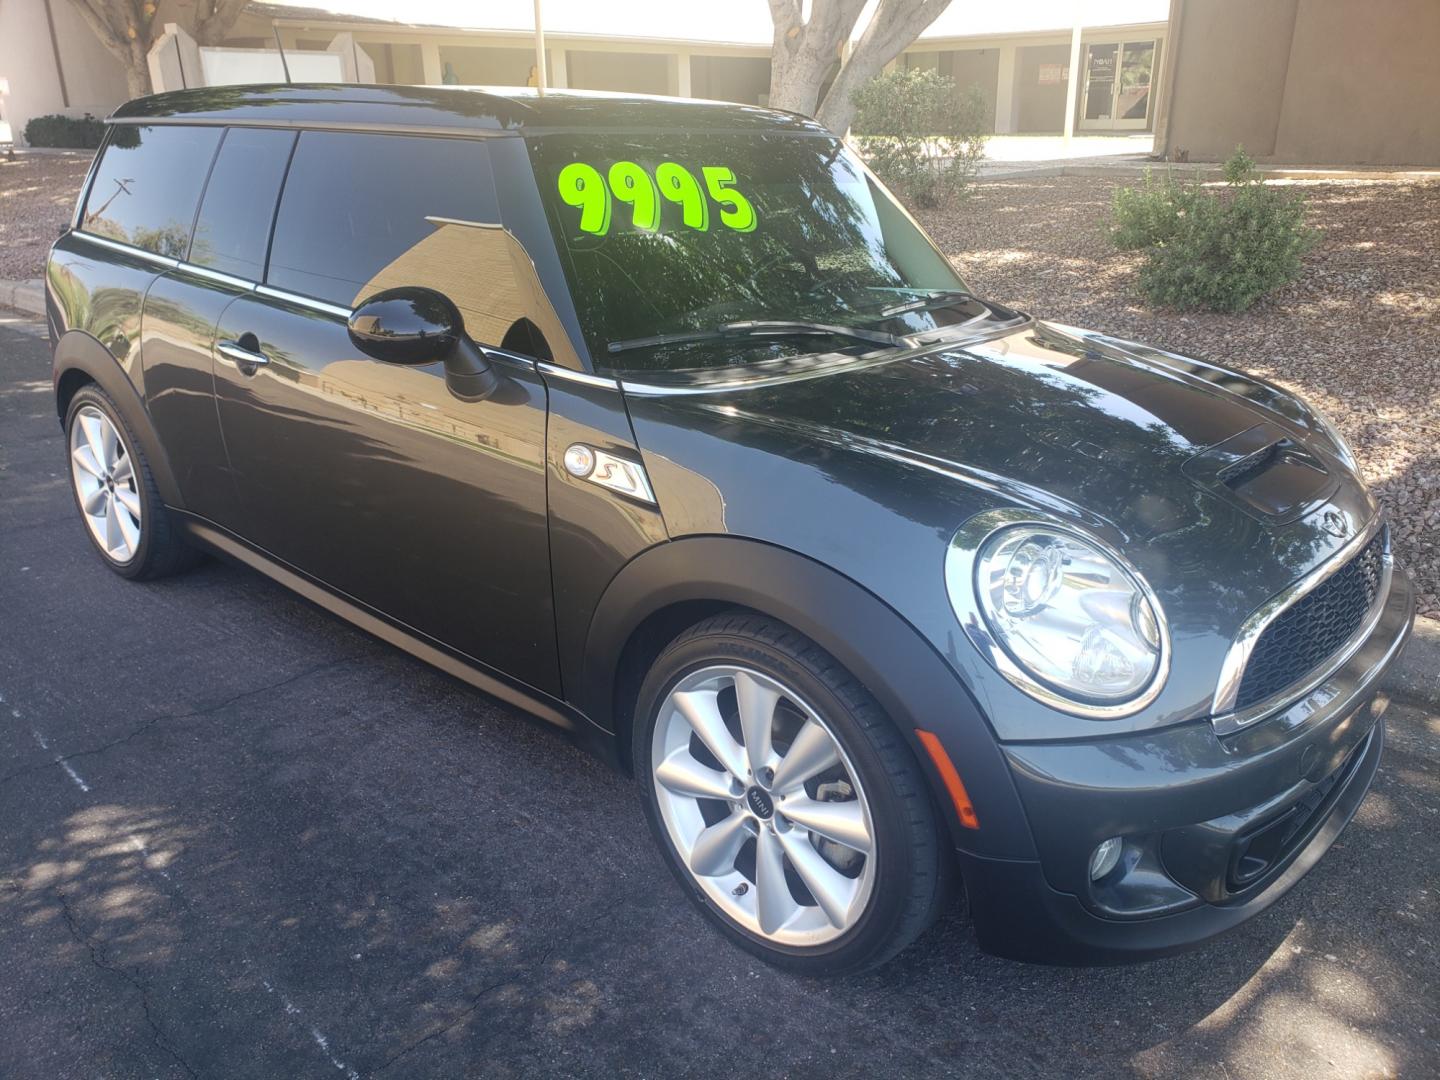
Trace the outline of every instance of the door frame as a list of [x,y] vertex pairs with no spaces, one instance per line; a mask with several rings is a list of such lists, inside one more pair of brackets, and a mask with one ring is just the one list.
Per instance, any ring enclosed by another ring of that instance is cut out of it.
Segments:
[[[1076,129],[1086,131],[1125,131],[1148,130],[1155,116],[1158,90],[1156,78],[1163,38],[1157,35],[1153,37],[1138,36],[1086,41],[1080,73],[1081,84],[1077,98]],[[1149,44],[1153,47],[1150,92],[1145,118],[1127,120],[1116,117],[1125,49],[1129,46]],[[1092,120],[1085,119],[1090,83],[1088,76],[1092,49],[1114,45],[1116,52],[1115,75],[1110,84],[1110,117]]]

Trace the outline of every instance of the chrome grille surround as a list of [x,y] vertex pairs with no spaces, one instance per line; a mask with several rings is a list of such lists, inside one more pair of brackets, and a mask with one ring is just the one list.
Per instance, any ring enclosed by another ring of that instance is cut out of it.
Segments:
[[[1390,591],[1393,561],[1388,530],[1378,515],[1366,527],[1337,552],[1334,557],[1285,590],[1270,599],[1247,618],[1225,658],[1212,703],[1212,724],[1217,734],[1228,735],[1251,725],[1313,690],[1351,657],[1373,630],[1382,613]],[[1240,690],[1249,662],[1262,635],[1277,619],[1352,563],[1378,535],[1381,541],[1380,580],[1370,607],[1356,628],[1337,649],[1290,684],[1252,704],[1237,708]]]

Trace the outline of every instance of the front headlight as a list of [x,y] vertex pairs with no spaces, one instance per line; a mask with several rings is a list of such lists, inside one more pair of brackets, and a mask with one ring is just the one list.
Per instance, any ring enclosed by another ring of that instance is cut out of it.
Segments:
[[[1138,574],[1100,543],[1060,527],[1031,521],[1002,527],[988,534],[970,556],[960,535],[953,544],[947,578],[955,611],[965,624],[972,611],[982,617],[986,635],[972,619],[965,628],[1003,675],[1028,694],[1064,711],[1096,717],[1117,717],[1136,712],[1157,695],[1168,665],[1168,634],[1160,605]],[[974,568],[967,582],[956,571],[957,560]],[[973,602],[959,594],[973,589]]]

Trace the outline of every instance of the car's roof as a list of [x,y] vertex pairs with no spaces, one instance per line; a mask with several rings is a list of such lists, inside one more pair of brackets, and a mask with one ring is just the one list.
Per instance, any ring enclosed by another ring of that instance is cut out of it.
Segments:
[[280,126],[368,127],[378,130],[425,130],[532,133],[567,131],[696,130],[740,130],[824,133],[822,126],[798,114],[738,104],[664,97],[550,89],[542,94],[532,88],[310,84],[206,87],[139,98],[117,108],[109,121],[125,123],[166,122],[244,123]]

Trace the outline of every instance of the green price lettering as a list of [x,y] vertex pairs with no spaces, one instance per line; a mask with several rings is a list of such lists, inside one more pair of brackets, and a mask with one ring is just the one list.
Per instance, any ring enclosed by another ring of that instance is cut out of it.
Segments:
[[710,197],[717,203],[728,208],[721,211],[720,218],[725,225],[739,232],[753,231],[756,225],[756,214],[750,202],[732,186],[736,181],[733,171],[726,167],[703,167],[702,171]]
[[559,172],[558,189],[561,199],[570,205],[581,208],[580,227],[582,231],[602,235],[608,232],[611,218],[611,196],[599,171],[587,164],[573,162]]
[[660,213],[655,183],[643,167],[631,161],[618,161],[609,168],[608,178],[610,187],[616,199],[633,205],[632,222],[637,228],[649,231],[658,230]]
[[749,232],[756,228],[757,216],[753,205],[734,185],[738,182],[732,169],[721,166],[702,166],[703,185],[689,169],[675,162],[663,162],[655,168],[653,177],[644,167],[633,161],[617,161],[603,174],[592,165],[576,162],[563,167],[558,178],[558,191],[562,201],[581,210],[579,225],[580,231],[603,236],[609,232],[614,199],[630,205],[632,226],[645,231],[657,231],[661,225],[663,200],[679,207],[684,227],[704,232],[709,230],[711,217],[710,202],[718,204],[720,222],[732,231]]
[[688,227],[701,231],[709,231],[709,210],[708,203],[695,177],[685,167],[674,162],[664,162],[657,166],[655,173],[656,182],[661,194],[668,200],[681,206],[683,223]]

